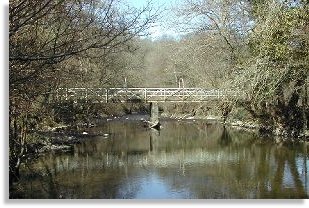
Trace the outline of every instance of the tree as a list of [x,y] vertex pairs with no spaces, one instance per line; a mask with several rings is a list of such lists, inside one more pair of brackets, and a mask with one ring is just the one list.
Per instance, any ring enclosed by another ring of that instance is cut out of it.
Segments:
[[247,100],[245,105],[254,116],[258,118],[264,126],[268,126],[273,131],[277,134],[296,137],[300,135],[304,130],[308,129],[308,118],[309,113],[308,104],[308,74],[309,76],[308,25],[309,20],[308,11],[308,4],[304,1],[286,1],[266,0],[264,1],[253,1],[252,6],[252,10],[255,20],[255,27],[250,39],[252,58],[247,70],[242,73],[241,80],[246,80],[246,83],[241,81],[243,91],[247,93]]
[[9,100],[10,104],[10,181],[19,178],[19,167],[23,156],[31,119],[38,119],[38,113],[42,113],[42,109],[50,94],[60,85],[67,82],[67,77],[72,80],[72,75],[80,76],[83,72],[80,68],[80,63],[90,62],[95,58],[103,59],[110,54],[124,49],[134,37],[141,35],[146,32],[148,27],[156,19],[157,15],[150,2],[140,10],[133,8],[122,6],[118,0],[71,0],[67,1],[61,0],[11,0],[9,7],[9,32],[10,96]]
[[220,46],[220,51],[229,55],[228,61],[229,63],[229,68],[227,72],[235,69],[245,54],[246,50],[245,43],[252,26],[250,20],[249,7],[247,1],[241,0],[187,0],[183,5],[178,8],[177,13],[180,19],[179,25],[186,30],[192,31],[193,33],[203,35],[207,38],[216,38]]

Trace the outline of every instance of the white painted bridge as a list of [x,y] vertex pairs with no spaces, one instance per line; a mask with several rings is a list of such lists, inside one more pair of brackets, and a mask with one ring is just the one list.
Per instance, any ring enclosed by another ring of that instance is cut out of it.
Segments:
[[76,102],[81,100],[85,100],[95,102],[101,102],[105,103],[114,102],[200,102],[212,100],[217,100],[235,97],[239,95],[236,91],[228,90],[215,89],[193,88],[59,88],[56,93],[57,100],[72,100]]

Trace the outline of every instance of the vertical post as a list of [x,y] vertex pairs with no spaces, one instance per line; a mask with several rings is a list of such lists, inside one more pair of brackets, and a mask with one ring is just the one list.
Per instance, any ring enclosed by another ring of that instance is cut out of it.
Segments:
[[108,95],[109,91],[107,87],[105,90],[105,100],[107,104],[108,102],[109,96]]
[[68,88],[64,88],[66,89],[65,94],[65,100],[68,100]]
[[147,88],[144,88],[144,99],[146,103],[147,101]]
[[179,81],[179,88],[182,88],[181,92],[183,93],[180,93],[181,99],[182,97],[182,103],[184,100],[185,95],[184,88],[184,82],[183,78],[180,78]]
[[78,90],[74,89],[73,93],[74,91],[73,95],[73,99],[74,103],[77,103],[78,101]]
[[159,125],[159,114],[158,103],[156,102],[151,102],[150,105],[150,127],[156,128],[159,127],[160,123]]
[[60,101],[59,98],[59,88],[57,88],[56,93],[56,98],[57,102]]
[[164,101],[166,101],[166,89],[164,87]]
[[125,95],[125,102],[128,102],[128,94],[127,83],[127,79],[125,76],[124,81]]
[[128,90],[129,89],[125,88],[125,102],[128,102]]
[[[185,94],[184,85],[182,87],[182,100],[184,103],[185,98]],[[182,81],[183,81],[183,80],[182,79]]]

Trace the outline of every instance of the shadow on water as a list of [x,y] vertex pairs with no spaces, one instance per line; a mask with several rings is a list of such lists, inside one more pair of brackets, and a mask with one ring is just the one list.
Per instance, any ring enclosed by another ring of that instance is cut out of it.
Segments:
[[308,161],[307,147],[302,145],[286,146],[279,146],[270,142],[261,142],[261,139],[252,133],[237,131],[225,128],[218,124],[211,124],[205,121],[162,121],[163,128],[159,131],[152,129],[144,129],[139,122],[119,121],[105,123],[90,130],[96,132],[108,132],[110,136],[104,138],[99,136],[86,139],[83,143],[75,145],[73,153],[45,155],[22,169],[22,180],[11,189],[10,198],[17,198],[139,198],[155,199],[166,198],[304,198],[308,198],[308,175],[307,171]]

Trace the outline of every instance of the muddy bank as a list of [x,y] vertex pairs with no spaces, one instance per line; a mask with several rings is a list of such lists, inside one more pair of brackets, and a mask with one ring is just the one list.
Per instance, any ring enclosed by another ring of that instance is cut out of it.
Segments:
[[89,138],[96,137],[100,136],[107,139],[111,136],[106,132],[96,132],[92,131],[92,128],[103,123],[115,121],[140,121],[140,125],[143,125],[143,121],[149,120],[149,116],[147,114],[143,114],[131,113],[133,114],[122,116],[111,116],[100,119],[95,120],[90,123],[84,123],[76,125],[60,125],[52,127],[47,127],[42,130],[33,132],[31,134],[31,139],[26,146],[26,154],[27,156],[31,155],[32,156],[36,154],[42,154],[50,152],[68,152],[73,151],[74,145],[82,142]]
[[247,131],[254,132],[262,136],[262,137],[266,137],[270,138],[277,143],[305,142],[309,142],[309,130],[305,131],[297,137],[294,138],[285,136],[282,132],[278,131],[263,131],[268,127],[266,127],[262,125],[258,122],[251,119],[250,120],[246,119],[239,120],[232,116],[229,118],[224,122],[224,120],[221,116],[213,115],[200,115],[192,116],[192,114],[173,114],[169,115],[163,112],[164,118],[179,120],[202,120],[215,121],[220,123],[225,126],[235,129]]

